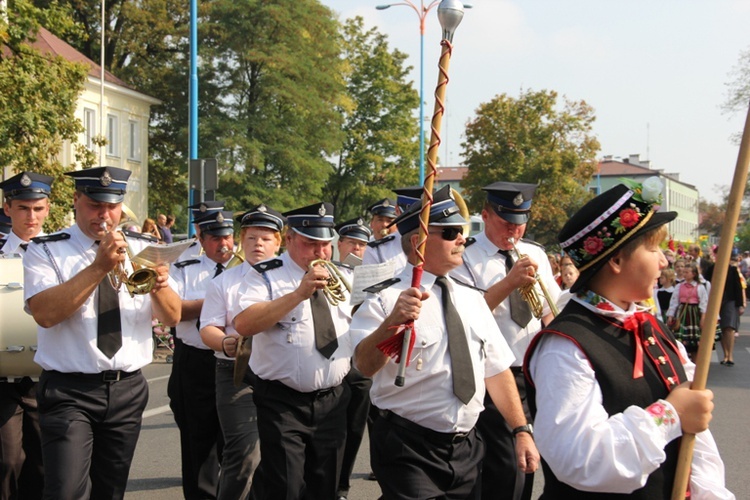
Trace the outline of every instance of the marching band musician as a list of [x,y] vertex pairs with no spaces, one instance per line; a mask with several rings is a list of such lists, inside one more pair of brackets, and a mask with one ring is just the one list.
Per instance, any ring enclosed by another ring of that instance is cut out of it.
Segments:
[[[397,277],[370,288],[371,293],[353,316],[351,334],[356,346],[354,364],[364,375],[373,377],[372,402],[381,412],[372,429],[371,450],[372,467],[386,499],[439,498],[470,498],[478,479],[484,446],[474,427],[482,407],[486,388],[508,422],[516,428],[527,423],[510,369],[513,356],[480,292],[446,276],[460,264],[465,241],[461,228],[465,223],[448,185],[434,194],[424,254],[424,272],[419,289],[410,286],[419,238],[419,215],[422,203],[416,203],[396,220],[410,265]],[[399,366],[378,349],[378,344],[389,339],[408,320],[414,320],[415,347],[406,370],[403,388],[393,384]],[[531,472],[539,466],[539,457],[530,434],[522,434],[517,443],[518,462]]]
[[[522,240],[529,218],[536,184],[497,182],[483,188],[488,197],[481,214],[484,222],[484,231],[468,242],[463,257],[463,265],[456,268],[450,275],[462,281],[487,291],[485,298],[501,331],[516,358],[511,367],[529,423],[532,420],[525,402],[526,396],[522,365],[524,354],[532,338],[552,317],[548,304],[544,303],[544,316],[541,320],[533,316],[529,307],[517,290],[523,286],[535,283],[535,274],[540,275],[554,302],[561,292],[554,279],[545,250],[542,246],[528,240]],[[524,476],[518,468],[514,451],[514,442],[520,434],[531,434],[531,427],[515,427],[506,423],[487,395],[485,399],[485,409],[478,419],[477,427],[487,445],[483,463],[482,482],[482,499],[487,500],[497,498],[497,492],[515,492],[507,498],[528,500],[532,495],[533,475]],[[513,250],[514,243],[520,255]]]
[[131,297],[125,287],[116,287],[113,274],[133,272],[127,250],[129,244],[136,252],[148,245],[148,241],[131,238],[126,241],[121,232],[115,230],[122,216],[122,204],[130,171],[112,167],[100,167],[65,173],[75,179],[74,207],[76,224],[68,229],[33,240],[24,259],[25,307],[38,324],[38,350],[34,359],[43,369],[37,393],[45,470],[44,498],[96,498],[119,499],[123,497],[148,395],[147,383],[140,370],[153,359],[152,316],[173,327],[180,320],[180,300],[172,288],[167,265],[156,266],[153,288],[149,293]]
[[[0,238],[3,239],[11,232],[12,228],[12,223],[10,217],[7,216],[4,210],[0,210]],[[3,241],[0,245],[4,245]]]
[[[44,481],[39,418],[36,397],[37,381],[27,377],[14,380],[0,379],[0,499],[41,499]],[[24,171],[0,183],[4,195],[3,214],[8,214],[11,225],[5,240],[0,240],[0,254],[16,254],[23,257],[31,238],[44,235],[43,224],[49,212],[52,177]]]
[[216,359],[212,349],[203,342],[200,335],[199,319],[205,295],[212,278],[222,274],[226,265],[233,258],[233,214],[229,211],[212,211],[193,222],[200,228],[198,239],[204,252],[200,257],[176,263],[170,273],[177,284],[177,291],[181,299],[182,319],[176,329],[173,364],[168,386],[170,405],[180,432],[182,471],[182,487],[186,500],[216,498],[219,479],[219,465],[223,444],[220,425],[216,408],[216,396],[215,383]]
[[194,238],[195,240],[182,254],[178,260],[183,261],[194,259],[200,257],[202,253],[202,248],[198,240],[201,230],[197,222],[198,219],[205,217],[213,213],[224,210],[224,202],[219,200],[208,200],[191,205],[187,207],[190,211],[193,227],[195,234]]
[[234,382],[235,359],[237,352],[239,335],[232,326],[233,317],[229,312],[235,309],[232,305],[238,301],[238,290],[253,265],[277,255],[281,244],[281,233],[286,219],[278,212],[263,203],[236,217],[241,227],[240,240],[245,262],[231,268],[210,282],[201,313],[201,337],[204,343],[216,352],[216,404],[224,441],[218,496],[220,500],[247,499],[251,489],[256,493],[262,482],[260,470],[256,471],[260,461],[260,449],[257,422],[257,410],[253,401],[253,376],[251,372],[247,372],[241,385],[237,387]]
[[[372,383],[371,379],[363,375],[353,367],[344,379],[349,388],[351,397],[347,409],[347,434],[342,467],[336,496],[336,500],[346,500],[351,486],[350,479],[365,430],[370,407],[369,392]],[[365,250],[367,243],[373,235],[373,230],[367,227],[361,218],[356,218],[338,224],[335,228],[339,235],[338,246],[339,258],[343,261],[351,253],[361,258]],[[351,284],[353,280],[353,271],[345,266],[341,266],[341,271]],[[389,200],[380,201],[384,203]]]
[[258,427],[261,438],[263,485],[269,499],[334,498],[338,482],[346,432],[346,410],[349,399],[349,389],[342,381],[350,369],[351,347],[348,331],[351,314],[347,299],[332,306],[323,290],[329,283],[329,270],[320,265],[310,265],[316,260],[330,260],[334,233],[333,204],[318,203],[284,213],[287,219],[286,252],[278,258],[261,262],[248,272],[239,291],[239,313],[235,316],[234,325],[239,335],[254,336],[250,367],[256,376],[254,399],[258,412]]
[[[400,236],[398,232],[394,232],[390,234],[369,242],[365,251],[363,258],[363,265],[381,264],[391,260],[395,260],[395,265],[394,274],[398,274],[407,264],[406,257],[401,249]],[[394,217],[405,210],[415,202],[420,200],[423,192],[423,186],[413,186],[392,190],[397,194],[396,207],[394,212]]]
[[396,202],[388,198],[383,198],[367,208],[371,215],[370,228],[372,232],[372,239],[376,241],[394,233],[397,228],[390,223],[397,217],[396,208]]

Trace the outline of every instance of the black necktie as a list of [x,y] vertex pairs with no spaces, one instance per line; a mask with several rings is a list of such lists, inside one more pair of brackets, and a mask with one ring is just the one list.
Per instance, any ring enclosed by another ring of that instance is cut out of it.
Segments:
[[28,247],[28,243],[21,243],[19,246],[23,249],[24,253],[26,251]]
[[[511,317],[521,328],[526,327],[532,317],[530,306],[522,297],[518,289],[514,289],[509,296],[510,304]],[[498,253],[502,254],[505,258],[505,262],[508,274],[515,263],[509,251],[503,250],[499,250]]]
[[107,275],[99,284],[98,289],[98,317],[97,340],[97,348],[110,359],[118,352],[122,345],[122,335],[121,322],[118,293],[112,286]]
[[437,277],[435,283],[442,291],[442,303],[448,337],[448,346],[452,365],[453,391],[457,398],[465,404],[469,403],[476,391],[473,368],[465,331],[460,317],[451,299],[447,284],[447,279],[443,277]]
[[324,357],[329,358],[336,351],[338,344],[336,332],[327,300],[322,291],[315,291],[309,300],[311,305],[316,344],[316,348]]

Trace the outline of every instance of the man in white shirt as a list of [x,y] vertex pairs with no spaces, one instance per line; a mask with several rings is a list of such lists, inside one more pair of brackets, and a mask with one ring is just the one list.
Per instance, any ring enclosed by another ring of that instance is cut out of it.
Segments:
[[[38,377],[13,377],[9,379],[0,377],[0,415],[5,416],[0,424],[0,498],[40,498],[44,482],[38,411],[36,397]],[[0,255],[16,255],[22,258],[32,238],[44,235],[43,224],[49,212],[49,198],[53,177],[24,171],[0,183],[4,198],[4,212],[10,216],[11,226],[6,238],[0,241]]]
[[154,269],[153,288],[148,292],[131,296],[124,285],[133,270],[127,250],[130,245],[136,252],[148,245],[147,241],[134,238],[125,239],[118,226],[130,171],[112,167],[101,167],[66,173],[77,182],[73,203],[77,223],[69,229],[33,240],[24,259],[25,302],[27,310],[38,324],[38,350],[34,359],[43,369],[37,395],[39,408],[45,476],[45,498],[96,498],[119,499],[123,497],[148,395],[147,383],[140,369],[152,361],[153,349],[151,323],[153,315],[170,327],[180,320],[180,299],[170,285],[167,265],[159,265]]

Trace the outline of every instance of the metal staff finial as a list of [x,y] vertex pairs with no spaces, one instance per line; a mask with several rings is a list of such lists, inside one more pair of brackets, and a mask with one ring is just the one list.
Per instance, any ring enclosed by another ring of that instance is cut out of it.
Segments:
[[438,19],[443,30],[442,34],[442,38],[451,42],[452,41],[455,30],[462,20],[464,13],[464,4],[458,0],[442,0],[438,7],[437,11]]

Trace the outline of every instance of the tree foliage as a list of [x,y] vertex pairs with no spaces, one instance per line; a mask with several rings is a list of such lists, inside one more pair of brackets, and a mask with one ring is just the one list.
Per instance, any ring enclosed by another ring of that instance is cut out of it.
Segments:
[[[88,68],[83,65],[71,63],[60,57],[42,53],[31,45],[36,38],[40,25],[52,26],[59,31],[69,30],[71,26],[66,20],[65,12],[54,5],[46,9],[36,8],[24,0],[18,0],[9,4],[7,24],[0,20],[0,40],[2,44],[0,55],[0,165],[9,166],[16,170],[28,170],[55,177],[51,196],[52,208],[45,224],[47,230],[55,230],[63,226],[65,216],[69,213],[72,196],[72,184],[63,177],[64,168],[60,160],[60,154],[65,140],[75,143],[82,129],[81,122],[75,118],[76,101],[83,88]],[[82,166],[90,166],[93,159],[85,148],[79,146],[75,160]]]
[[373,29],[365,31],[363,18],[358,17],[347,21],[342,28],[343,38],[342,61],[348,97],[339,108],[344,118],[343,131],[345,137],[343,146],[333,164],[333,174],[326,185],[324,197],[337,207],[337,219],[342,221],[365,214],[367,206],[377,199],[392,196],[391,188],[415,184],[418,179],[416,160],[418,156],[418,124],[412,113],[419,104],[419,95],[405,79],[410,68],[403,66],[407,55],[397,50],[390,51],[386,36]]
[[281,211],[320,200],[324,186],[333,170],[327,158],[339,150],[342,141],[340,107],[345,96],[345,88],[341,77],[340,42],[337,23],[331,11],[315,0],[300,0],[293,2],[250,0],[217,0],[208,4],[202,24],[204,81],[217,89],[218,111],[202,119],[207,134],[217,139],[216,151],[208,151],[209,155],[218,157],[222,174],[220,190],[222,197],[236,207],[246,207],[262,201]]
[[534,198],[532,215],[527,233],[543,244],[556,244],[556,234],[565,222],[590,197],[584,188],[597,168],[597,156],[600,146],[598,141],[592,134],[592,124],[595,119],[593,108],[583,101],[574,102],[566,99],[558,107],[558,94],[553,91],[528,91],[515,98],[502,94],[479,106],[475,118],[467,124],[463,152],[468,173],[461,184],[471,211],[480,211],[486,194],[480,189],[484,186],[499,181],[535,183],[539,185]]

